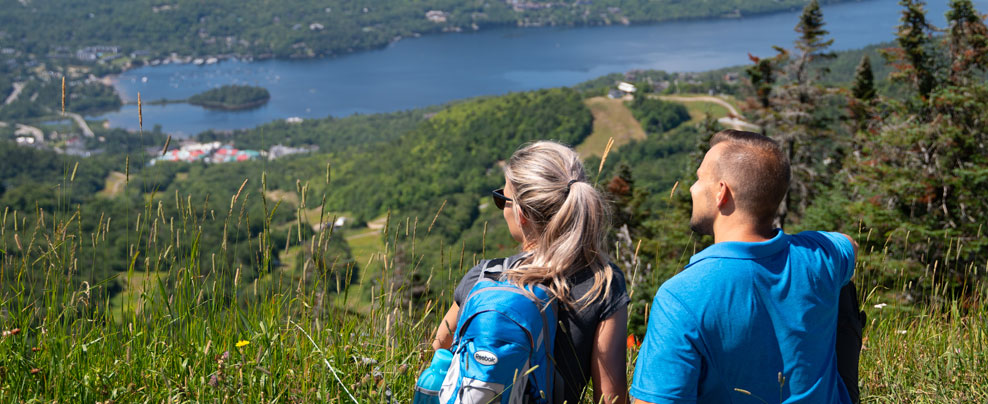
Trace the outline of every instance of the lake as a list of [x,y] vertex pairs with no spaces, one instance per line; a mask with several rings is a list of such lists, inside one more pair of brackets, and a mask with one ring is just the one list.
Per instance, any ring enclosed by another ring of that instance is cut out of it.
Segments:
[[[172,64],[129,70],[118,77],[115,85],[125,101],[134,101],[141,92],[145,129],[160,123],[166,132],[185,137],[210,129],[226,130],[253,127],[271,121],[290,117],[313,118],[387,112],[415,108],[471,97],[570,85],[615,72],[624,72],[634,69],[655,69],[677,72],[702,71],[749,63],[748,55],[773,56],[772,45],[792,47],[799,10],[741,18],[668,22],[651,25],[574,28],[509,28],[457,34],[437,34],[396,42],[383,49],[334,58],[307,60],[225,61],[214,65]],[[852,49],[893,39],[901,8],[896,0],[870,0],[823,6],[824,17],[836,50]],[[181,99],[224,84],[249,84],[268,88],[272,99],[261,108],[243,111],[216,111],[185,104],[145,105],[157,99]],[[138,129],[137,105],[127,105],[118,111],[90,118],[108,120],[112,127]],[[943,27],[947,0],[927,4],[929,20]],[[975,0],[978,11],[988,11],[988,0]]]

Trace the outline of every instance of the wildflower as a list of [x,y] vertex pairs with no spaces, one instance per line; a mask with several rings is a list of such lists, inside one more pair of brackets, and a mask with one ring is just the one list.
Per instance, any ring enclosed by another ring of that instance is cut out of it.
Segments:
[[873,307],[877,309],[881,309],[887,306],[887,304],[885,303],[878,303],[880,304],[875,304]]
[[237,348],[241,348],[245,346],[249,345],[250,342],[245,340],[241,340],[237,342],[236,345]]
[[896,333],[901,335],[905,335],[907,332],[907,330],[897,330]]
[[641,344],[641,343],[636,337],[634,334],[629,334],[626,343],[628,347],[635,347],[640,348]]

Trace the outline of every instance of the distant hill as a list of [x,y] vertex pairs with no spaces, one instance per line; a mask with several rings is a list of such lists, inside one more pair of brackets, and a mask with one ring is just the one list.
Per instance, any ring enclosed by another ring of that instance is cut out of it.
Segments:
[[725,17],[800,9],[805,0],[672,0],[518,1],[514,0],[474,2],[443,0],[404,1],[400,0],[327,0],[289,0],[278,2],[221,0],[203,1],[183,0],[84,0],[68,2],[53,0],[8,1],[0,13],[0,37],[5,47],[13,46],[30,53],[72,58],[87,57],[99,58],[109,51],[149,58],[162,58],[174,53],[189,56],[232,54],[257,57],[300,58],[343,54],[383,46],[401,38],[433,33],[469,31],[501,26],[582,26],[649,23],[679,19]]

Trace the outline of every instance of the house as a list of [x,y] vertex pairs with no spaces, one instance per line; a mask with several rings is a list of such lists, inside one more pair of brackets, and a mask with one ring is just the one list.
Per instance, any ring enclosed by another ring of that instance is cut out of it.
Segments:
[[319,232],[324,230],[332,225],[333,228],[340,228],[344,227],[349,220],[348,218],[341,216],[335,219],[335,221],[331,223],[327,221],[327,222],[313,224],[312,228],[314,232]]
[[636,86],[632,84],[625,82],[619,82],[618,85],[617,89],[622,92],[626,94],[631,94],[636,92],[637,90]]
[[107,56],[119,54],[119,47],[115,46],[107,46],[90,46],[82,48],[76,51],[76,58],[85,61],[95,61]]
[[425,13],[425,17],[430,21],[434,23],[444,23],[447,21],[448,13],[440,10],[431,10]]
[[278,145],[272,146],[267,155],[268,160],[273,160],[290,155],[311,152],[316,150],[319,148],[316,146],[302,147],[290,147],[279,144]]

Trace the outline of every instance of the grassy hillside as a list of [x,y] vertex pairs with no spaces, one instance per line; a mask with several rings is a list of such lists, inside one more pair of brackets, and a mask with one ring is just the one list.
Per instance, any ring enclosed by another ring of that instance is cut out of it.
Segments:
[[[392,399],[402,403],[411,400],[414,378],[430,361],[428,343],[437,315],[448,303],[450,287],[443,287],[441,297],[412,305],[405,297],[409,285],[395,281],[404,259],[391,242],[417,246],[418,256],[444,256],[439,244],[415,238],[426,232],[426,220],[408,229],[398,217],[389,219],[386,233],[396,235],[381,249],[379,283],[367,284],[368,301],[360,312],[349,309],[355,294],[327,293],[353,266],[336,264],[338,257],[299,258],[316,269],[300,272],[274,271],[250,283],[235,266],[201,276],[195,262],[223,251],[222,246],[205,244],[178,228],[155,241],[138,218],[123,224],[136,244],[132,260],[154,262],[156,267],[121,274],[122,280],[135,285],[116,299],[126,301],[119,313],[106,295],[98,292],[106,283],[77,283],[70,274],[92,264],[75,265],[83,245],[102,234],[80,231],[71,212],[55,212],[26,228],[2,227],[0,240],[19,240],[21,248],[35,251],[28,260],[16,246],[2,253],[2,272],[45,280],[45,290],[36,292],[10,287],[0,298],[0,370],[0,401],[29,400],[72,402],[214,401],[225,402],[363,402]],[[937,305],[920,308],[888,297],[909,285],[891,285],[891,290],[873,288],[871,274],[897,270],[895,257],[877,253],[876,265],[858,266],[859,286],[871,292],[863,303],[871,321],[866,328],[861,377],[865,400],[927,403],[984,401],[988,396],[984,353],[988,345],[984,283],[972,284],[962,298],[939,287]],[[231,225],[247,219],[239,212],[245,199],[228,192],[215,194],[218,200],[234,200],[234,209],[217,211],[215,219]],[[422,274],[432,279],[460,276],[462,270],[455,254]],[[254,254],[265,255],[263,240],[269,239],[274,223],[261,218],[263,231],[250,239]],[[205,205],[181,208],[167,219],[196,226],[196,217]],[[215,293],[220,284],[232,286],[233,294]],[[642,296],[646,291],[631,283],[632,296]],[[149,202],[140,211],[153,214],[155,204]],[[627,361],[634,363],[638,350],[631,348]],[[674,212],[654,211],[657,216]]]

